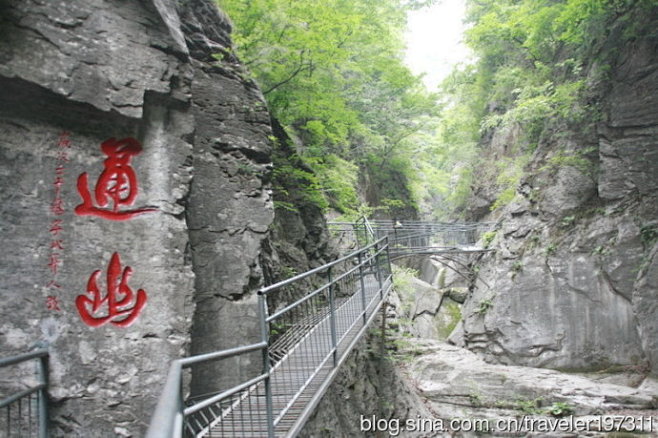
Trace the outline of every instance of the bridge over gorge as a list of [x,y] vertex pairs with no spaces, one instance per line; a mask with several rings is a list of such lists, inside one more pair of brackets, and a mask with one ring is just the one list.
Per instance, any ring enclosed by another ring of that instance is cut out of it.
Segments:
[[458,223],[436,222],[380,220],[369,220],[363,217],[354,222],[328,222],[329,228],[346,247],[359,247],[364,246],[377,239],[387,236],[389,240],[391,256],[392,260],[415,255],[433,255],[448,257],[452,255],[480,253],[489,251],[477,244],[483,232],[489,231],[493,227],[493,223],[484,222],[476,223]]
[[[391,260],[421,254],[449,256],[482,252],[475,244],[482,231],[489,228],[488,224],[456,224],[413,222],[372,221],[363,218],[355,223],[333,222],[329,227],[344,240],[350,240],[357,249],[335,261],[258,291],[258,321],[260,329],[260,341],[244,346],[175,360],[171,365],[167,379],[147,433],[147,438],[184,437],[271,437],[295,436],[305,424],[336,375],[340,367],[377,315],[392,286]],[[29,429],[39,436],[47,436],[45,392],[47,384],[47,350],[0,361],[0,367],[26,360],[41,360],[40,383],[32,388],[0,401],[0,408],[7,411],[7,436]],[[221,388],[213,388],[204,393],[186,397],[183,391],[190,374],[184,370],[206,366],[210,364],[241,369],[238,381],[223,382]]]
[[392,261],[415,256],[427,256],[466,279],[471,278],[473,274],[470,264],[471,256],[491,251],[481,245],[480,240],[483,233],[492,229],[495,224],[488,222],[466,223],[457,223],[398,220],[368,220],[364,216],[354,222],[328,222],[329,229],[342,248],[356,248],[367,245],[371,242],[382,237],[387,237],[390,247],[389,252]]

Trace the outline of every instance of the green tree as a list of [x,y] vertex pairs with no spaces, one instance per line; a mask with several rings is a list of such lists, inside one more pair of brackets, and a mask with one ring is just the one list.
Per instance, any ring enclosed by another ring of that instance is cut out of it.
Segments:
[[[435,164],[442,170],[460,176],[450,182],[450,195],[444,198],[450,209],[461,210],[469,196],[475,168],[479,178],[496,182],[500,196],[494,207],[502,206],[513,198],[529,157],[546,131],[557,125],[581,129],[595,121],[599,114],[595,89],[590,85],[604,81],[610,60],[623,42],[637,36],[644,17],[655,13],[658,4],[653,0],[468,0],[467,5],[467,21],[471,24],[464,38],[476,56],[475,64],[457,67],[442,85],[441,97],[447,103],[442,113],[441,127],[438,132],[437,149],[447,152],[446,158]],[[508,151],[513,159],[507,163],[495,163],[480,159],[479,144],[498,128],[518,129],[517,149]],[[611,36],[613,27],[617,33]]]
[[384,196],[413,204],[406,200],[412,169],[407,165],[415,151],[414,136],[428,127],[427,120],[437,113],[436,97],[427,93],[418,77],[412,75],[402,60],[403,34],[407,10],[423,6],[431,1],[383,0],[375,2],[368,0],[218,0],[220,7],[228,13],[234,24],[235,32],[234,39],[240,57],[259,82],[273,114],[300,141],[300,156],[316,170],[332,207],[342,211],[357,209],[355,191],[346,188],[357,183],[351,162],[364,172],[402,178],[401,190]]

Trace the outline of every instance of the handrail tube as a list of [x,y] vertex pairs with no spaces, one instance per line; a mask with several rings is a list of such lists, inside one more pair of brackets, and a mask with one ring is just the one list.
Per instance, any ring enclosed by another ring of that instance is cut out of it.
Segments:
[[375,271],[375,276],[378,281],[379,285],[380,295],[383,300],[383,280],[382,282],[380,263],[378,259],[377,258],[381,252],[380,253],[379,248],[376,248],[377,252],[378,251],[375,255],[375,262],[377,266],[377,268]]
[[334,266],[337,264],[354,257],[358,253],[369,249],[387,238],[386,236],[373,243],[365,247],[355,251],[334,261],[306,272],[297,275],[291,278],[260,289],[257,293],[262,294],[266,294],[273,290],[290,284],[296,281],[300,280]]
[[297,307],[325,290],[329,288],[329,284],[327,283],[296,301],[280,310],[271,315],[267,317],[266,322],[270,322],[281,316],[283,314]]
[[393,271],[391,261],[391,256],[390,245],[387,245],[386,248],[388,268],[388,271],[392,278],[392,273]]
[[[176,419],[177,415],[181,414],[182,409],[181,378],[182,372],[181,359],[172,361],[165,384],[153,415],[145,438],[159,438],[175,436],[180,436],[181,430],[177,430],[176,425]],[[172,418],[172,412],[176,414]]]
[[184,358],[178,360],[183,368],[186,368],[198,363],[226,358],[250,352],[259,350],[267,346],[267,342],[261,342],[252,344],[245,346],[232,348],[209,353],[201,354]]
[[[355,272],[359,267],[364,265],[376,258],[377,256],[383,252],[385,248],[384,247],[380,249],[379,248],[378,252],[370,256],[364,260],[363,265],[358,265],[348,271],[344,272],[340,276],[333,280],[333,284],[341,280],[346,277],[350,274]],[[323,286],[324,287],[328,286],[328,284]]]
[[196,404],[189,406],[183,410],[184,415],[187,416],[213,404],[222,399],[232,395],[245,389],[264,380],[269,375],[266,373],[264,373],[228,390],[225,391]]
[[[370,316],[367,323],[359,331],[350,344],[346,347],[345,352],[340,358],[338,365],[331,371],[325,380],[320,386],[317,391],[319,393],[324,393],[332,383],[336,376],[341,365],[342,365],[349,355],[348,353],[352,350],[358,341],[360,341],[367,328],[375,317],[384,300],[382,300],[377,305]],[[289,436],[296,436],[300,431],[309,415],[311,414],[322,398],[317,398],[307,405],[289,431]],[[390,284],[385,293],[385,297],[389,293],[391,286]]]
[[40,408],[38,413],[39,433],[40,438],[48,438],[48,401],[47,388],[49,383],[48,362],[49,354],[47,350],[45,354],[41,353],[39,355],[39,363],[38,365],[42,388],[41,387],[38,393],[38,405]]
[[39,384],[39,385],[26,389],[22,391],[9,396],[2,400],[0,400],[0,409],[4,408],[15,401],[19,399],[37,392],[46,387],[44,383]]
[[[38,371],[40,382],[36,385],[9,396],[0,401],[0,408],[8,408],[8,415],[11,408],[11,404],[34,393],[38,393],[37,405],[38,436],[41,438],[47,438],[48,434],[48,415],[47,400],[48,374],[48,362],[49,352],[47,348],[43,348],[34,351],[0,359],[0,368],[17,364],[34,359],[38,359]],[[19,401],[19,413],[21,405]]]
[[335,313],[334,294],[332,286],[331,288],[332,283],[331,274],[331,266],[328,271],[329,285],[330,285],[329,290],[330,319],[330,325],[331,337],[333,353],[333,364],[335,368],[337,361],[337,349],[336,330]]
[[363,321],[365,325],[367,317],[366,313],[367,305],[366,306],[365,287],[363,268],[363,265],[361,259],[361,254],[359,254],[359,266],[358,264],[359,271],[360,285],[361,293],[361,297],[363,312],[362,311],[363,317]]
[[[307,294],[303,297],[289,305],[271,315],[267,317],[266,322],[270,322],[281,316],[283,314],[297,307],[316,295],[325,290],[328,289],[331,283],[326,283],[321,286],[317,289]],[[363,265],[358,265],[342,274],[337,278],[333,280],[333,284],[339,281],[355,271]],[[383,248],[373,255],[366,258],[363,263],[366,263],[376,258],[384,249]]]
[[0,368],[11,365],[26,361],[34,358],[38,358],[45,357],[49,355],[48,349],[40,349],[32,352],[24,353],[15,356],[7,357],[9,358],[0,359]]
[[[275,424],[279,422],[298,398],[301,393],[308,385],[308,384],[324,365],[326,361],[337,352],[337,348],[331,348],[317,366],[309,378],[302,385],[298,391],[283,409],[277,418],[274,422]],[[276,370],[285,360],[285,358],[290,356],[297,348],[301,346],[302,342],[309,338],[314,331],[321,325],[318,323],[295,345],[293,349],[286,354],[274,367],[272,371]],[[347,304],[346,301],[339,306],[339,309]],[[325,322],[328,315],[327,314],[323,320]]]
[[175,414],[174,421],[174,430],[175,436],[174,434],[173,438],[182,438],[182,433],[184,425],[184,416],[182,412],[178,412]]
[[[191,432],[197,433],[196,427],[207,423],[206,430],[223,419],[229,411],[223,411],[218,414],[211,410],[206,413],[205,409],[249,388],[257,388],[265,382],[267,436],[273,438],[275,434],[274,428],[288,410],[284,408],[274,419],[271,382],[276,365],[272,368],[269,356],[269,323],[328,289],[328,309],[323,307],[319,312],[324,325],[328,323],[331,334],[331,348],[323,354],[319,367],[314,359],[307,364],[313,367],[310,379],[314,379],[332,356],[334,368],[343,363],[345,355],[354,345],[374,316],[369,310],[381,308],[381,301],[390,289],[390,265],[387,274],[384,257],[390,260],[389,236],[384,236],[371,244],[329,263],[275,284],[261,288],[258,292],[262,341],[249,345],[175,360],[170,368],[166,383],[152,419],[146,438],[168,437],[181,434],[185,425],[189,425]],[[227,358],[256,351],[263,352],[263,371],[260,375],[191,406],[184,407],[182,397],[182,370],[194,364]],[[268,293],[322,272],[326,272],[326,283],[273,315],[268,315],[267,300]],[[335,297],[336,283],[359,272],[361,297],[354,297],[359,291],[355,288],[347,299],[338,306]],[[341,319],[340,336],[338,332],[337,317],[338,309],[360,299],[363,309],[347,321]],[[379,287],[371,299],[366,300],[366,286],[363,278],[373,269]],[[332,278],[332,268],[337,264],[358,258],[357,265],[348,269],[336,278]],[[363,324],[356,339],[351,341],[347,350],[337,348],[358,324]],[[295,401],[311,381],[307,379],[287,405]],[[293,350],[286,352],[287,357],[304,341],[296,341]],[[364,218],[364,228],[372,228]],[[321,322],[313,322],[315,330]],[[304,335],[306,340],[314,330]],[[368,271],[364,269],[367,264],[371,265]],[[330,373],[335,376],[336,368]],[[351,322],[345,328],[342,324]]]
[[[311,376],[303,383],[298,391],[281,411],[274,423],[278,423],[286,414],[289,409],[299,397],[303,391],[308,385],[310,381],[314,378],[330,357],[335,358],[337,357],[338,349],[338,345],[344,338],[358,320],[358,316],[346,331],[336,343],[336,347],[331,348],[324,357],[319,364],[317,364]],[[307,339],[316,328],[320,325],[316,324],[312,330],[303,337]],[[285,355],[288,356],[298,347],[301,345],[301,340],[294,349]],[[370,303],[374,302],[377,298],[377,294],[374,294],[371,299]],[[347,302],[342,303],[336,311],[349,303]],[[343,362],[343,356],[340,356],[338,360],[339,364]],[[274,369],[285,360],[283,358]],[[387,280],[391,278],[390,275]],[[326,322],[326,316],[324,320]]]
[[266,344],[265,348],[262,351],[262,367],[263,371],[266,375],[265,381],[266,411],[266,417],[268,433],[268,438],[274,438],[273,397],[272,399],[271,378],[271,367],[269,359],[269,336],[267,316],[268,312],[267,301],[267,295],[258,295],[259,315],[261,335],[262,342]]
[[[215,352],[192,356],[187,358],[178,359],[173,361],[168,374],[166,382],[152,418],[146,438],[161,438],[164,436],[168,437],[175,433],[180,434],[175,424],[178,421],[176,416],[172,417],[172,412],[176,412],[183,415],[181,384],[182,376],[182,369],[186,368],[198,363],[221,359],[259,350],[267,346],[267,342],[262,342],[254,344],[223,350]],[[164,429],[157,430],[157,425],[163,425]]]

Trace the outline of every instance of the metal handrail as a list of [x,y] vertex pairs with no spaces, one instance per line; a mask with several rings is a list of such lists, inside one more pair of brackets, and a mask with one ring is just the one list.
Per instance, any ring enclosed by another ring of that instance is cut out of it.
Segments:
[[182,424],[185,413],[183,406],[182,379],[182,370],[195,364],[232,357],[251,352],[265,349],[267,345],[266,341],[253,344],[174,360],[170,367],[167,379],[150,423],[146,438],[182,437]]
[[[315,406],[340,365],[375,316],[391,286],[390,256],[387,235],[377,241],[334,261],[291,278],[263,288],[258,291],[261,342],[245,346],[174,360],[145,438],[181,438],[185,428],[196,436],[201,436],[226,423],[233,428],[231,421],[244,421],[245,415],[257,417],[256,428],[267,427],[262,433],[270,438],[285,431],[277,426],[284,417],[294,419],[294,428],[301,427],[310,413],[309,406]],[[185,407],[183,399],[183,369],[196,364],[232,357],[261,350],[263,361],[262,373],[229,389],[213,395],[193,405]],[[323,285],[312,290],[289,305],[269,315],[267,298],[277,291],[324,271],[327,279]],[[297,371],[301,365],[305,371],[300,376],[298,370],[295,386],[285,384],[285,399],[281,399],[281,382],[289,382],[284,377],[291,366]],[[284,342],[270,344],[270,331]],[[249,411],[252,401],[250,397],[255,397],[258,413]],[[276,407],[274,406],[273,385],[278,385]],[[316,390],[310,400],[300,396]],[[278,350],[270,357],[270,345]],[[339,298],[335,296],[335,288],[342,290]],[[356,310],[355,303],[360,303],[361,310]],[[339,272],[333,279],[332,269]],[[319,383],[322,390],[313,389]],[[346,263],[345,267],[338,267],[342,263]]]
[[373,243],[368,245],[338,259],[321,266],[297,275],[288,279],[279,282],[263,288],[258,291],[258,295],[266,295],[272,291],[288,285],[328,269],[354,257],[375,247],[383,244],[387,238],[386,236]]
[[[262,307],[267,310],[266,298],[269,294],[310,276],[325,271],[329,281],[309,294],[316,295],[320,292],[328,291],[328,313],[323,320],[329,325],[330,345],[320,360],[313,365],[313,369],[276,417],[275,424],[279,422],[285,415],[309,384],[331,358],[334,370],[342,364],[342,359],[352,347],[353,342],[339,356],[338,347],[355,323],[362,319],[363,312],[356,314],[348,328],[343,327],[339,335],[336,320],[336,314],[344,305],[337,304],[334,291],[332,285],[336,285],[345,280],[352,274],[364,272],[360,268],[385,255],[387,259],[386,267],[389,272],[386,280],[390,280],[390,265],[388,261],[388,236],[385,236],[375,242],[336,260],[332,262],[292,278],[261,289],[260,294]],[[299,306],[308,300],[308,294],[265,320],[270,324],[274,319]],[[351,259],[358,260],[357,266],[348,269],[332,279],[332,268]],[[378,273],[379,297],[372,297],[368,300],[379,298],[379,305],[385,297],[388,290],[384,291],[380,273]],[[362,287],[354,294],[361,293],[362,303],[366,291]],[[311,332],[319,327],[319,323],[305,336],[305,340],[311,339]],[[284,357],[288,357],[302,344],[300,342]],[[365,318],[364,323],[369,323],[373,318]],[[305,421],[304,417],[300,416],[298,421]],[[356,337],[362,336],[362,331]],[[365,253],[366,257],[361,257]]]
[[[47,398],[48,376],[48,362],[49,354],[48,349],[40,349],[31,352],[0,359],[0,368],[15,365],[35,359],[38,359],[37,373],[39,379],[39,383],[28,388],[17,392],[1,400],[0,401],[0,409],[7,409],[7,436],[10,436],[11,430],[11,406],[18,401],[20,413],[23,399],[27,398],[29,414],[31,411],[30,403],[32,394],[37,394],[37,421],[38,425],[37,430],[39,438],[46,438],[48,435],[48,421]],[[27,421],[31,432],[31,423],[32,419],[29,417]],[[22,425],[22,418],[19,418],[19,429]],[[21,430],[18,435],[23,436]]]
[[[270,322],[280,316],[304,303],[319,293],[325,290],[329,287],[329,283],[326,283],[303,297],[266,318],[266,322]],[[334,281],[338,281],[355,272],[359,269],[360,265],[359,265],[343,273],[338,277],[332,280]],[[363,262],[367,263],[375,259],[375,257],[381,253],[384,249],[380,249],[376,254],[365,258],[360,264]],[[285,282],[277,283],[281,287],[290,284],[287,279]],[[352,254],[352,259],[354,254],[358,255],[362,253],[362,249]],[[302,278],[306,278],[306,275],[302,274]],[[325,267],[330,265],[325,265],[317,269]],[[349,256],[343,259],[348,259],[351,257]],[[278,286],[276,284],[270,287]],[[384,238],[380,239],[384,241]]]
[[328,222],[329,228],[340,233],[349,233],[358,245],[360,238],[365,235],[367,240],[370,235],[377,239],[387,235],[390,240],[391,250],[396,258],[405,257],[416,254],[434,254],[441,255],[446,251],[443,247],[469,253],[474,251],[474,247],[482,232],[490,230],[494,224],[490,222],[464,223],[432,222],[401,220],[403,221],[383,220],[368,220],[364,216],[353,222]]

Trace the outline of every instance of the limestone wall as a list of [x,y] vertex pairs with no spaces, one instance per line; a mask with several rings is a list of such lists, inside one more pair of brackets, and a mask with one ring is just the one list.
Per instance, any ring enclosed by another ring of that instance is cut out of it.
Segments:
[[270,168],[269,116],[259,89],[246,77],[230,49],[230,25],[210,0],[128,2],[117,0],[34,1],[10,0],[0,3],[0,183],[2,251],[0,255],[0,350],[4,356],[42,346],[50,348],[52,436],[141,436],[148,422],[171,360],[189,352],[204,352],[245,342],[256,330],[253,293],[263,282],[259,255],[273,217],[268,180]]

